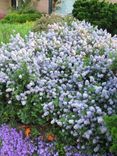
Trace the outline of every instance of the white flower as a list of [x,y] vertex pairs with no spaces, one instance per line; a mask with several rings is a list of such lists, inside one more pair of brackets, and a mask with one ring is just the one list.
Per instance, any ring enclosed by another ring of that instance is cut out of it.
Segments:
[[95,92],[97,93],[101,93],[102,87],[102,86],[97,87],[99,86],[95,86]]
[[19,102],[20,100],[21,99],[19,95],[16,95],[16,98]]
[[94,137],[93,142],[94,145],[95,143],[96,145],[97,141]]
[[72,124],[74,123],[74,120],[70,119],[72,120],[69,120],[69,123]]
[[8,104],[11,104],[13,102],[10,100],[9,99]]
[[51,122],[51,124],[54,124],[56,121],[54,118]]
[[74,128],[76,131],[79,127],[79,125],[77,124],[76,125],[75,123]]
[[104,122],[102,117],[98,117],[97,120],[99,124],[102,124]]
[[22,105],[26,105],[26,101],[21,101]]
[[95,112],[95,108],[92,106],[90,106],[89,109],[90,111]]
[[86,125],[90,124],[90,121],[88,120],[84,120],[84,124]]
[[58,121],[57,120],[57,124],[61,127],[62,126],[62,122]]
[[19,75],[19,78],[22,79],[22,75]]
[[107,128],[103,126],[101,126],[100,129],[102,134],[106,133],[107,132]]
[[89,81],[87,79],[85,82],[85,85],[89,86],[87,85],[89,85]]
[[43,116],[48,116],[49,112],[47,111],[45,112],[44,112]]
[[83,93],[83,98],[86,99],[88,98],[88,94],[87,93]]
[[94,148],[94,152],[98,152],[100,148],[100,146],[98,145]]
[[6,88],[6,92],[12,92],[12,88],[8,88],[7,90]]
[[91,111],[87,111],[87,115],[88,117],[92,117],[92,112]]

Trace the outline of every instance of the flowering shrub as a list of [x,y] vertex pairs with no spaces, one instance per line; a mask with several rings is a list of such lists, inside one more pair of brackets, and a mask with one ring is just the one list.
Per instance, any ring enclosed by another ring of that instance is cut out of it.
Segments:
[[117,78],[114,74],[111,68],[117,48],[113,41],[110,34],[105,31],[95,28],[88,23],[76,21],[78,22],[72,22],[71,25],[63,24],[54,24],[50,26],[48,32],[43,32],[39,34],[31,32],[24,40],[18,35],[12,38],[10,43],[1,47],[0,50],[0,105],[3,109],[7,106],[11,106],[18,109],[15,112],[15,117],[22,122],[28,124],[43,124],[47,122],[61,127],[62,131],[66,130],[76,138],[80,153],[94,154],[93,155],[108,153],[108,147],[111,141],[111,137],[103,121],[103,116],[115,114],[117,98],[116,94],[117,90]]
[[71,146],[67,146],[63,147],[64,152],[64,154],[62,150],[62,153],[59,153],[56,146],[56,142],[52,143],[49,142],[49,143],[46,142],[41,140],[39,137],[37,140],[38,145],[37,143],[37,154],[40,156],[62,156],[60,155],[67,156],[87,156],[85,155],[79,154],[77,147]]
[[[2,125],[0,128],[0,155],[15,156],[36,156],[58,156],[58,153],[56,147],[56,143],[54,143],[42,141],[40,137],[35,140],[36,141],[30,142],[32,141],[28,139],[30,138],[25,138],[23,137],[23,133],[21,131],[19,132],[14,128],[10,128],[10,127],[6,125]],[[71,146],[69,148],[69,146],[67,147],[63,147],[65,148],[66,156],[72,156],[70,155],[77,156],[84,156],[79,154],[78,155],[77,149],[75,147]]]
[[26,138],[25,140],[23,137],[22,131],[18,133],[15,128],[10,128],[9,126],[5,125],[4,125],[0,127],[0,154],[1,156],[5,155],[10,156],[28,156],[26,155],[32,156],[33,152],[34,154],[35,149],[34,145],[30,142],[30,140]]

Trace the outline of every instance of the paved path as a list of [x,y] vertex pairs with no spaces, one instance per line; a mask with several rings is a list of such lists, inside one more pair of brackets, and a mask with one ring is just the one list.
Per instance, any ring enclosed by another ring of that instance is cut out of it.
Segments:
[[72,13],[73,5],[75,1],[76,0],[60,0],[62,1],[60,5],[57,7],[55,12],[56,14],[65,15]]

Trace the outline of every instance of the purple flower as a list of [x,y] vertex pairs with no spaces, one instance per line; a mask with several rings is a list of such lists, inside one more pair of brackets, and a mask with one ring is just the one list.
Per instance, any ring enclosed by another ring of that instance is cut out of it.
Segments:
[[23,133],[21,131],[19,132],[14,128],[10,128],[10,127],[6,125],[2,125],[0,128],[0,155],[3,156],[25,156],[29,155],[30,156],[34,153],[35,149],[34,145],[33,145],[29,139],[30,138],[25,138],[23,137]]

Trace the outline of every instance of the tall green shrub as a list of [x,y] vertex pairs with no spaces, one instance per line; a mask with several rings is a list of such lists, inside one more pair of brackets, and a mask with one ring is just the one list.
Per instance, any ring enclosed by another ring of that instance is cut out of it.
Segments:
[[109,30],[107,31],[113,34],[112,35],[117,33],[117,4],[113,4],[105,1],[103,0],[104,1],[94,0],[77,0],[74,5],[73,12],[72,12],[74,17],[75,17],[80,20],[85,20],[92,23],[92,24],[97,25],[98,25],[99,28],[105,29]]
[[39,13],[20,13],[22,14],[15,12],[13,13],[11,13],[6,16],[1,22],[4,23],[24,23],[28,21],[35,21],[35,20],[40,18],[41,16],[41,14]]
[[112,146],[110,147],[110,151],[116,154],[117,152],[117,115],[116,115],[109,117],[110,116],[105,117],[105,121],[108,128],[111,134],[112,138]]

